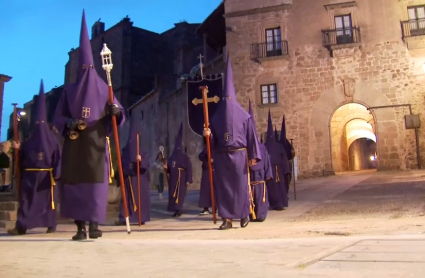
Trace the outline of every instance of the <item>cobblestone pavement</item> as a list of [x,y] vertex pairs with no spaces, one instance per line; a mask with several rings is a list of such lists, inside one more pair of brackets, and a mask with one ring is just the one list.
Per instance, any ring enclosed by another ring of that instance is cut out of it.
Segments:
[[[36,229],[26,236],[12,237],[6,235],[4,230],[0,230],[0,278],[31,277],[115,277],[201,277],[281,277],[285,275],[298,277],[422,277],[425,270],[425,247],[422,182],[425,171],[374,173],[369,171],[301,181],[297,185],[297,201],[292,196],[289,209],[282,212],[272,211],[264,223],[250,223],[246,229],[239,228],[238,222],[234,222],[235,229],[228,231],[217,231],[218,223],[214,225],[210,216],[197,216],[197,191],[189,192],[183,217],[176,219],[171,218],[170,213],[165,211],[166,195],[162,201],[158,201],[154,192],[152,210],[153,220],[142,227],[132,226],[132,233],[127,235],[124,227],[102,226],[104,237],[95,241],[73,242],[69,239],[76,232],[73,224],[60,224],[56,234],[44,234],[45,229]],[[394,208],[400,206],[399,195],[406,196],[410,203],[402,213]],[[387,209],[382,200],[388,200],[393,209]],[[353,204],[358,203],[360,207],[354,208]]]
[[318,238],[259,240],[139,240],[135,239],[131,240],[100,239],[95,241],[75,242],[66,239],[48,238],[0,238],[0,255],[2,259],[0,263],[0,278],[39,277],[175,277],[283,277],[283,275],[292,275],[288,277],[422,277],[425,270],[425,237],[399,237],[369,238],[345,238],[335,237],[323,239]]

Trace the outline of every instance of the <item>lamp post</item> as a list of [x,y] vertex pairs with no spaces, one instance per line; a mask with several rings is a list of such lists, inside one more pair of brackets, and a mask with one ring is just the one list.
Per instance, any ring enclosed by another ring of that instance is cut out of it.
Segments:
[[[19,198],[20,190],[20,182],[19,161],[19,149],[13,149],[14,159],[13,157],[12,169],[11,189],[15,189],[15,193],[17,193]],[[19,126],[19,122],[21,121],[21,117],[25,116],[26,112],[22,109],[17,107],[18,103],[12,103],[13,107],[14,107],[13,116],[13,141],[18,142],[19,142],[20,135],[22,136],[22,134],[20,134]],[[15,188],[15,181],[17,186]]]
[[[128,235],[131,233],[127,203],[122,166],[121,155],[121,151],[119,141],[119,137],[117,124],[117,120],[115,116],[112,116],[112,127],[114,138],[116,150],[118,168],[119,180],[121,186],[121,190],[123,203],[123,207],[126,224],[127,230]],[[109,99],[109,104],[114,104],[114,97],[112,85],[111,72],[113,68],[112,57],[112,52],[104,42],[103,48],[100,54],[102,61],[102,68],[105,70],[107,78]]]
[[[20,182],[19,161],[19,149],[13,149],[14,155],[14,170],[15,176],[14,174],[15,179],[14,180],[16,183],[16,189],[18,196],[19,199],[20,195]],[[12,103],[13,107],[14,107],[13,118],[13,124],[14,138],[14,142],[19,142],[18,127],[18,112],[17,103]]]

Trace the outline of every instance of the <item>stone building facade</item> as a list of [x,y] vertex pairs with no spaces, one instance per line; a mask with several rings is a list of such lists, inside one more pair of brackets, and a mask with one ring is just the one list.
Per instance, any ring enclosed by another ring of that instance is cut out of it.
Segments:
[[[0,123],[2,123],[2,119],[3,105],[3,99],[4,93],[5,83],[9,82],[12,78],[12,77],[2,74],[0,74]],[[0,137],[1,135],[1,128],[0,130]]]
[[[164,157],[169,157],[173,151],[175,140],[180,124],[183,123],[183,147],[186,153],[190,157],[193,167],[193,184],[190,188],[200,188],[201,166],[198,156],[203,147],[202,138],[193,132],[188,125],[187,110],[187,86],[186,79],[189,74],[199,74],[199,55],[203,55],[203,74],[215,74],[224,72],[223,52],[225,48],[224,17],[224,6],[220,5],[202,24],[197,24],[193,30],[197,35],[195,40],[181,48],[176,48],[175,57],[171,59],[176,61],[173,67],[169,67],[170,71],[167,78],[159,76],[157,80],[157,86],[147,95],[141,99],[130,108],[131,114],[137,121],[141,121],[140,129],[143,146],[148,150],[149,161],[154,161],[159,151],[159,146],[165,146]],[[176,35],[169,34],[170,38]]]
[[370,131],[358,132],[357,138],[368,138],[372,129],[376,141],[378,170],[398,170],[417,168],[419,159],[425,155],[424,128],[405,129],[405,115],[410,114],[409,104],[413,114],[419,114],[420,120],[424,122],[424,77],[423,66],[425,59],[425,0],[359,0],[355,1],[327,0],[266,0],[260,1],[238,0],[225,0],[225,10],[227,50],[231,56],[238,99],[243,106],[248,107],[248,98],[253,102],[258,131],[265,132],[267,125],[267,113],[271,110],[274,124],[279,127],[284,114],[286,118],[288,138],[293,138],[298,160],[298,170],[301,177],[315,176],[348,170],[348,142],[356,138],[347,138],[347,129],[356,119],[360,130],[366,126],[359,123],[367,123]]

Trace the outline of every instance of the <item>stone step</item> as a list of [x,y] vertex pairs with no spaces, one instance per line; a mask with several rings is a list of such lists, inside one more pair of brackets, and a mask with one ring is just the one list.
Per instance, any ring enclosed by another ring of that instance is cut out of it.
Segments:
[[18,207],[18,202],[12,201],[3,201],[1,202],[0,203],[0,211],[17,211]]
[[0,192],[0,202],[9,201],[17,201],[18,199],[16,195],[10,192]]
[[6,221],[0,220],[0,228],[3,228],[7,230],[8,229],[13,229],[15,226],[15,221]]
[[0,221],[16,221],[17,219],[17,211],[0,211]]
[[119,211],[119,204],[108,204],[107,207],[107,213],[111,212],[118,213]]
[[107,212],[106,215],[106,219],[118,219],[118,212]]

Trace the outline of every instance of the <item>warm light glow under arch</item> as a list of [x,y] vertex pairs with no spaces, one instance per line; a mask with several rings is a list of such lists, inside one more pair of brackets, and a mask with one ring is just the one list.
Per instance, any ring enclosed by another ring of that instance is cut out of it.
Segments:
[[373,131],[372,125],[363,119],[353,119],[346,124],[346,132],[347,144],[347,148],[349,148],[352,143],[353,142],[358,139],[363,138],[367,138],[373,140],[376,144],[376,136]]

